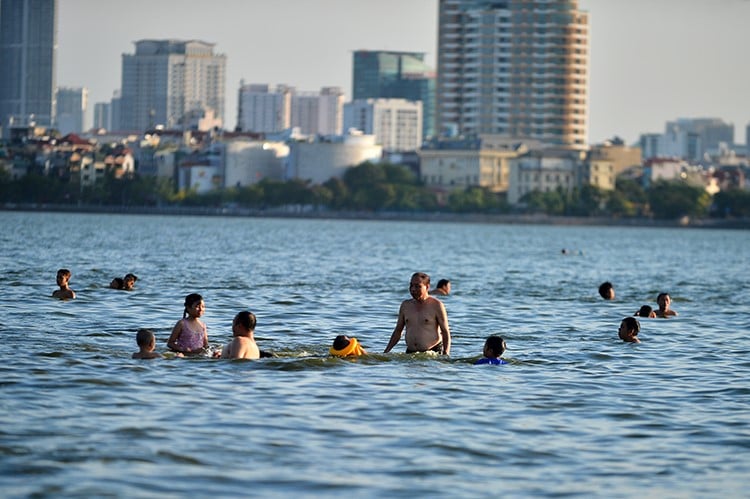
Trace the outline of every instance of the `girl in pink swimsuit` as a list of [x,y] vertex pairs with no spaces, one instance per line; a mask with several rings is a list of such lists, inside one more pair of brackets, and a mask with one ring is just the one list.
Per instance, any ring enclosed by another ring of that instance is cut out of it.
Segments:
[[167,345],[171,350],[185,354],[198,354],[203,352],[208,346],[207,329],[205,324],[199,319],[203,314],[205,310],[205,306],[202,295],[195,293],[189,295],[185,298],[183,318],[176,323],[168,341]]

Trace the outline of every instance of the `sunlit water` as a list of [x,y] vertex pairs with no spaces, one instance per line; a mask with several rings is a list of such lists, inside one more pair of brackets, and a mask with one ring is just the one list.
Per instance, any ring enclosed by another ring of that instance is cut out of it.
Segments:
[[[750,239],[748,231],[459,224],[442,223],[57,214],[0,212],[0,283],[4,292],[4,312],[0,318],[0,494],[4,497],[162,497],[207,496],[476,497],[483,496],[606,497],[743,497],[750,487],[750,298],[747,292]],[[186,293],[203,294],[210,342],[216,347],[230,340],[233,314],[247,308],[258,315],[257,342],[280,357],[253,362],[209,359],[131,360],[136,328],[154,328],[161,352],[172,327],[181,316]],[[414,270],[452,279],[453,293],[445,299],[454,340],[451,358],[403,354],[403,340],[390,355],[382,355]],[[654,301],[658,291],[670,291],[677,319],[642,319],[641,345],[623,344],[616,336],[621,318]],[[327,350],[336,334],[355,335],[373,355],[355,360],[328,359]],[[472,366],[488,334],[506,337],[508,366]],[[57,267],[70,267],[77,300],[64,302],[51,298]],[[107,289],[110,279],[130,271],[140,276],[133,293]],[[617,300],[605,303],[596,289],[606,279],[616,284]]]

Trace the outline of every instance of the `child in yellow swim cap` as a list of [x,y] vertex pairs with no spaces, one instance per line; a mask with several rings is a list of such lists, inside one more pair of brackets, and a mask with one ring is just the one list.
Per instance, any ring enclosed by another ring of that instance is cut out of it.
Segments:
[[359,356],[367,354],[356,338],[343,335],[339,335],[334,339],[332,347],[329,350],[330,355],[338,357]]

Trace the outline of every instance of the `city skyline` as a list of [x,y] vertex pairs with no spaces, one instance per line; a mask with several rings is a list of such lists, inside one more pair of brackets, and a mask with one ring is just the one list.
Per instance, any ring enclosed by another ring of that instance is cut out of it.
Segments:
[[[349,2],[343,0],[289,1],[282,3],[218,0],[208,12],[204,3],[191,0],[131,1],[113,17],[111,3],[92,0],[61,0],[58,24],[57,84],[61,86],[86,86],[89,90],[90,111],[96,102],[108,101],[120,86],[123,53],[132,53],[136,39],[194,39],[216,44],[215,51],[227,56],[225,127],[234,128],[237,116],[237,97],[241,78],[248,83],[288,84],[301,91],[317,91],[326,86],[340,86],[349,100],[351,96],[352,53],[357,50],[391,50],[427,53],[426,62],[436,69],[438,0],[392,0]],[[589,143],[596,143],[616,135],[633,144],[641,133],[662,132],[666,122],[680,118],[717,117],[735,125],[735,142],[744,143],[745,128],[750,122],[750,101],[745,90],[750,71],[746,63],[750,33],[743,24],[750,16],[750,0],[671,0],[618,2],[614,0],[579,0],[580,9],[589,12],[591,33]]]

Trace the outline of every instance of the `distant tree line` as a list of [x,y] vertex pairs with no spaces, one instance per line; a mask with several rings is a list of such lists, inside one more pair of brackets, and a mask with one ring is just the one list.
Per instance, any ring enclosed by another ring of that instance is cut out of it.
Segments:
[[750,192],[742,190],[723,191],[711,197],[704,189],[679,182],[659,181],[646,190],[636,181],[619,177],[614,191],[606,191],[587,185],[568,191],[559,189],[548,192],[532,192],[525,195],[518,206],[509,206],[504,194],[477,187],[457,190],[442,196],[424,186],[412,171],[400,165],[366,163],[347,169],[342,178],[332,178],[320,185],[297,179],[282,181],[265,179],[255,184],[221,189],[199,194],[193,190],[178,191],[171,179],[136,175],[131,178],[117,178],[109,172],[95,184],[84,186],[70,180],[32,173],[14,180],[6,171],[0,170],[0,203],[77,204],[109,206],[171,206],[236,207],[263,210],[289,205],[307,206],[316,209],[368,211],[482,213],[534,213],[565,216],[651,217],[661,219],[673,219],[685,216],[697,218],[710,217],[750,217]]

